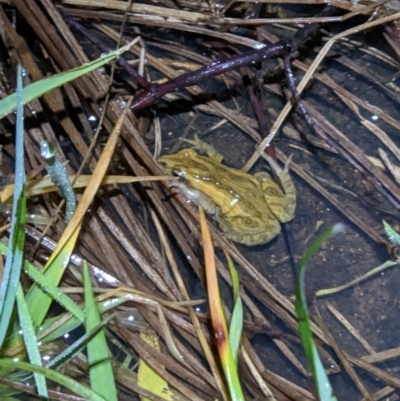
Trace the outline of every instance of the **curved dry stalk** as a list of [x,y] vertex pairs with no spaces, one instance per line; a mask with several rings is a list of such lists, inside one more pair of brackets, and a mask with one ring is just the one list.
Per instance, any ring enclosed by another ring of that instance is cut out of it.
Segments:
[[244,346],[241,346],[241,353],[246,364],[249,369],[251,374],[258,384],[261,390],[264,395],[266,400],[271,401],[276,401],[276,400],[272,392],[256,368],[253,362],[247,352]]
[[365,349],[368,353],[372,355],[376,355],[376,352],[363,336],[362,337],[358,330],[352,325],[351,324],[337,309],[334,305],[329,302],[326,302],[325,305],[326,307],[335,317],[349,332]]
[[[206,358],[214,377],[216,383],[221,394],[225,401],[229,399],[228,395],[221,376],[217,363],[211,350],[208,342],[206,339],[202,329],[197,315],[193,308],[189,307],[188,309],[192,322]],[[168,241],[157,217],[155,213],[152,210],[152,217],[155,224],[169,263],[173,271],[174,276],[182,295],[183,299],[189,301],[190,298],[185,285],[181,276]]]

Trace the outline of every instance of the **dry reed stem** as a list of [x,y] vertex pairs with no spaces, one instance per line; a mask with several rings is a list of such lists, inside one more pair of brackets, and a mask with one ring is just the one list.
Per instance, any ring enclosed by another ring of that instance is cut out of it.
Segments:
[[387,361],[392,359],[397,358],[400,356],[400,347],[396,347],[396,348],[389,349],[384,351],[374,353],[374,354],[363,356],[361,359],[367,362],[372,363],[378,363]]
[[[385,399],[395,391],[395,388],[388,386],[378,391],[373,394],[374,400],[378,400]],[[363,397],[361,401],[367,401],[367,399]]]
[[[193,308],[189,306],[188,310],[197,334],[199,340],[219,390],[225,401],[229,399],[222,377],[218,368],[218,365],[215,359],[208,343],[201,328],[199,320]],[[152,217],[155,224],[168,260],[181,293],[184,300],[191,300],[183,280],[179,272],[178,268],[168,241],[163,230],[162,231],[161,224],[153,210],[152,213]]]
[[382,149],[378,147],[378,152],[383,162],[387,169],[392,175],[397,183],[398,184],[400,184],[400,174],[399,167],[395,165],[390,161],[389,157],[386,152]]
[[[175,21],[172,22],[160,17],[136,16],[129,16],[127,20],[131,23],[147,25],[153,27],[168,28],[195,33],[224,40],[230,43],[241,45],[251,48],[258,48],[263,45],[258,41],[252,40],[254,39],[239,36],[228,33],[215,31],[201,26],[193,25],[188,25],[183,23],[179,23]],[[85,10],[69,9],[70,8],[63,10],[70,15],[85,18],[90,18],[115,21],[122,21],[124,17],[118,14],[114,14],[109,12]]]
[[359,376],[351,364],[346,355],[338,345],[332,334],[330,332],[326,327],[320,315],[318,309],[317,311],[315,319],[318,325],[324,333],[328,339],[329,344],[334,350],[336,355],[340,361],[344,371],[346,372],[353,381],[355,385],[367,401],[375,401],[372,395]]
[[376,354],[375,350],[371,347],[371,345],[367,342],[365,338],[360,335],[360,334],[342,314],[335,308],[333,304],[326,302],[325,304],[327,308],[335,317],[346,329],[365,349],[368,353],[372,354]]
[[268,386],[265,382],[262,377],[259,373],[256,367],[253,363],[245,348],[242,346],[241,348],[241,352],[244,360],[246,364],[254,378],[257,382],[261,390],[264,395],[266,400],[272,401],[276,401],[276,400],[273,394]]
[[361,359],[356,358],[353,356],[345,352],[344,355],[347,360],[351,363],[357,367],[361,368],[375,377],[380,379],[385,382],[385,383],[398,389],[400,388],[400,379],[388,373],[381,369],[376,367],[373,365],[368,363]]
[[[278,23],[283,24],[297,24],[318,23],[341,22],[354,16],[361,13],[369,13],[380,4],[372,4],[353,11],[344,16],[336,17],[325,17],[271,18],[250,19],[248,20],[233,18],[227,18],[220,16],[208,15],[204,13],[191,12],[146,4],[136,3],[128,9],[135,17],[135,12],[143,16],[153,20],[157,17],[173,20],[176,23],[185,23],[219,25],[221,26],[228,25],[255,25],[274,24]],[[128,11],[127,2],[108,0],[106,2],[102,0],[63,0],[62,4],[75,6],[108,9],[116,11]]]

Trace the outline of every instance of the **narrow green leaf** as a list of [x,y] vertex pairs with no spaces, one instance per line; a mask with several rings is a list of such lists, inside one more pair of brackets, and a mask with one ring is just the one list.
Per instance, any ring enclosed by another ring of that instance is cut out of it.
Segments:
[[229,392],[232,401],[244,401],[244,396],[240,381],[237,367],[232,352],[227,325],[221,299],[216,270],[214,249],[210,234],[203,209],[199,206],[200,223],[202,236],[204,256],[206,271],[207,287],[211,318],[214,331],[217,341],[217,346],[221,363],[223,369]]
[[53,281],[46,276],[38,270],[31,264],[28,262],[24,262],[24,270],[30,277],[34,281],[42,288],[42,290],[52,297],[54,301],[55,301],[61,305],[70,313],[74,316],[83,324],[84,318],[84,313],[82,309],[69,297],[56,286]]
[[[30,288],[25,296],[35,329],[39,328],[47,314],[53,299],[38,284],[34,283]],[[63,248],[47,267],[43,274],[56,285],[61,279],[63,274],[69,263],[69,259],[72,253],[78,235],[78,231],[73,234]],[[7,337],[4,347],[10,349],[21,346],[21,337],[19,333],[20,329],[18,324],[14,321],[11,335]]]
[[296,299],[295,306],[301,342],[307,358],[310,364],[316,387],[317,393],[319,397],[319,401],[338,401],[333,395],[333,391],[323,366],[313,339],[310,318],[304,288],[306,267],[308,263],[320,248],[322,244],[338,232],[343,231],[343,224],[337,224],[327,230],[314,240],[305,252],[300,261],[296,280],[295,291]]
[[[111,360],[105,334],[102,329],[90,342],[87,347],[91,387],[99,394],[103,396],[109,401],[116,401],[118,400]],[[85,305],[85,327],[86,331],[90,331],[101,323],[101,319],[100,315],[93,292],[91,284],[89,270],[86,262],[84,264],[83,273],[84,283]]]
[[[28,356],[31,363],[38,366],[42,366],[41,358],[39,350],[35,332],[23,292],[21,285],[19,285],[17,291],[16,300],[17,298],[18,313],[19,319]],[[45,378],[42,374],[34,373],[35,382],[37,391],[39,396],[47,398],[48,396],[47,386]]]
[[16,95],[17,109],[15,151],[15,182],[9,246],[6,259],[2,281],[0,287],[0,348],[2,347],[10,322],[20,277],[21,270],[23,262],[23,254],[25,235],[26,205],[25,186],[24,151],[24,142],[23,107],[22,100],[23,96],[22,77],[22,70],[19,64],[17,71],[17,91]]
[[7,368],[11,370],[18,369],[40,374],[57,383],[67,388],[76,394],[88,401],[109,401],[87,387],[72,379],[56,371],[42,367],[37,366],[26,362],[15,362],[9,359],[0,359],[0,367]]
[[[30,288],[26,295],[26,299],[28,304],[35,328],[39,327],[47,314],[52,302],[52,297],[47,294],[42,288],[42,287],[35,283]],[[75,246],[79,231],[75,231],[63,248],[51,262],[50,264],[47,264],[43,274],[46,277],[56,285],[59,283],[66,268],[68,267],[71,255]]]
[[234,306],[231,318],[229,332],[229,340],[233,358],[237,366],[238,360],[238,356],[242,332],[243,324],[243,307],[239,292],[240,288],[239,276],[235,268],[232,260],[229,255],[225,251],[225,255],[228,263],[232,282],[233,298],[233,304]]
[[[56,329],[41,339],[41,342],[44,344],[55,340],[69,333],[81,325],[81,322],[75,318],[71,316],[62,326]],[[127,297],[119,297],[111,300],[106,300],[101,302],[97,304],[98,309],[101,314],[111,309],[128,301]],[[58,322],[62,316],[56,316],[46,320],[41,327],[41,332],[42,332]]]
[[236,364],[238,363],[238,357],[241,338],[243,326],[243,306],[242,301],[240,297],[238,297],[235,304],[231,318],[229,332],[229,336],[230,344],[232,351],[233,357]]
[[[139,37],[128,44],[115,51],[109,53],[93,61],[76,68],[30,84],[25,88],[23,96],[20,103],[23,105],[62,85],[90,72],[100,67],[118,57],[124,52],[126,51],[139,40]],[[12,94],[0,101],[0,119],[14,110],[17,106],[17,94]]]
[[104,320],[94,328],[87,332],[81,337],[62,352],[58,355],[45,366],[48,368],[57,369],[68,362],[90,342],[108,323],[114,316],[110,316]]
[[239,280],[239,276],[236,269],[235,268],[233,262],[228,253],[225,252],[225,256],[227,260],[232,282],[233,298],[233,304],[235,304],[237,299],[239,296],[239,286],[240,282]]

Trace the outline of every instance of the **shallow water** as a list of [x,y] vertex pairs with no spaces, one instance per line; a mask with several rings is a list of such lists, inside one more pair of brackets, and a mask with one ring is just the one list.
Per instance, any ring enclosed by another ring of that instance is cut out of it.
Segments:
[[[344,222],[346,231],[329,241],[312,260],[307,272],[307,285],[311,293],[320,289],[335,287],[351,281],[387,260],[389,256],[383,246],[373,241],[349,221],[333,206],[292,172],[298,193],[296,217],[289,225],[298,258],[313,237],[324,228],[338,222]],[[328,302],[338,310],[370,345],[374,351],[379,352],[398,346],[399,316],[397,306],[397,295],[400,279],[396,266],[338,294],[318,299],[316,304],[325,323],[342,349],[359,358],[369,354],[327,309]],[[363,177],[359,172],[338,156],[314,148],[281,135],[276,146],[287,155],[294,153],[293,161],[303,169],[312,173],[346,207],[373,229],[383,235],[382,218],[396,224],[399,214]],[[395,119],[399,119],[397,96],[385,91],[396,69],[362,51],[368,46],[363,42],[364,46],[358,50],[338,46],[334,47],[335,57],[329,57],[324,64],[324,71],[337,83],[364,101],[379,107]],[[385,146],[360,123],[360,118],[348,109],[333,92],[320,82],[314,82],[303,97],[361,149],[366,155],[378,158],[377,148]],[[293,295],[293,274],[285,241],[285,234],[281,233],[277,238],[264,246],[248,247],[237,245],[245,257],[283,294],[289,297]],[[226,125],[202,137],[224,155],[224,163],[235,168],[242,167],[254,150],[254,142],[238,129],[230,125]],[[260,333],[253,336],[253,345],[267,368],[302,385],[305,379],[282,355],[276,348],[268,335]],[[163,120],[165,153],[169,153],[184,128],[192,120],[188,114],[183,113]],[[344,372],[330,375],[338,399],[361,399],[360,394]],[[396,144],[400,144],[399,132],[383,121],[378,116],[360,108],[360,112],[363,117],[385,131]],[[188,133],[189,138],[196,132],[200,135],[219,120],[214,117],[203,115],[197,119]],[[348,60],[360,67],[374,79],[379,79],[380,86],[342,64]],[[371,392],[381,387],[376,381],[361,371],[357,371]],[[260,304],[255,300],[282,333],[288,333],[287,328]],[[246,98],[238,95],[237,100],[247,116],[253,118]],[[277,108],[281,101],[274,96],[269,94],[268,107]],[[395,371],[389,370],[397,363],[379,364],[381,369],[387,369],[395,375]],[[252,172],[258,171],[266,168],[264,163],[259,161]],[[302,351],[292,345],[292,350],[303,360]],[[234,108],[234,102],[228,100],[223,104],[227,107]],[[355,39],[365,41],[365,37],[360,36]],[[378,43],[381,50],[385,44]]]

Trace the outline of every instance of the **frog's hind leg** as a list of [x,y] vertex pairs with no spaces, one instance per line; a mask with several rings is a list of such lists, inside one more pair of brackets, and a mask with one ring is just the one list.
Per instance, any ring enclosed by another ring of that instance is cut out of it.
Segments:
[[279,234],[281,230],[281,224],[273,217],[267,221],[264,218],[260,224],[255,220],[244,216],[242,217],[231,218],[229,221],[219,220],[219,225],[225,237],[226,237],[236,242],[249,246],[261,245],[269,242]]
[[287,170],[286,165],[283,170],[279,168],[278,176],[282,185],[283,191],[279,185],[275,183],[268,173],[264,172],[260,172],[254,175],[260,182],[261,187],[267,203],[272,213],[282,224],[292,220],[294,216],[296,205],[296,192],[295,187]]
[[284,168],[278,175],[281,183],[284,190],[285,201],[284,202],[284,212],[279,219],[282,222],[287,222],[293,219],[294,217],[296,206],[296,189],[292,180],[289,174],[289,166],[292,156],[290,156],[287,160],[285,164]]
[[203,141],[199,138],[197,134],[196,134],[192,140],[188,139],[182,139],[182,141],[186,142],[192,145],[193,148],[199,151],[204,153],[209,157],[219,163],[221,163],[223,159],[223,156],[219,153],[216,150],[213,146]]

